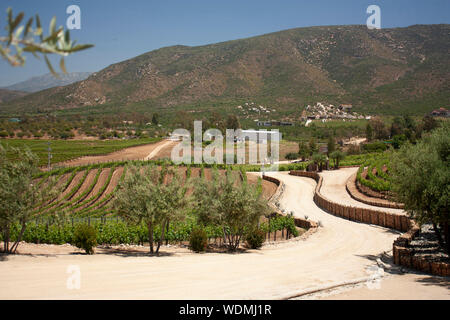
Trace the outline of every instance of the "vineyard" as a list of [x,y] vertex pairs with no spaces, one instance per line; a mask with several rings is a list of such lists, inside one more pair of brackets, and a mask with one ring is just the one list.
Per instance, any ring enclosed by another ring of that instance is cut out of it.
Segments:
[[[155,161],[137,161],[115,162],[85,166],[60,168],[47,172],[43,172],[35,179],[42,188],[51,188],[51,182],[60,188],[59,195],[46,203],[40,203],[35,209],[35,219],[28,223],[22,240],[31,243],[63,244],[72,242],[74,230],[78,224],[88,224],[94,226],[97,232],[97,243],[102,244],[114,245],[119,244],[143,244],[148,241],[148,230],[146,224],[131,225],[122,220],[114,211],[111,200],[118,189],[119,184],[124,178],[129,165],[138,164],[164,166],[173,166],[183,180],[200,177],[208,180],[212,179],[213,170],[217,170],[221,176],[225,176],[227,168],[238,181],[248,181],[245,166],[236,167],[221,165],[199,166],[174,166],[169,161],[157,160]],[[267,234],[267,238],[277,237],[277,230],[283,237],[298,236],[298,231],[295,226],[293,218],[289,217],[273,217],[262,221],[260,227]],[[193,214],[187,216],[185,220],[169,224],[165,233],[165,239],[170,243],[181,243],[188,240],[191,232],[195,225],[195,219]],[[215,243],[223,238],[223,231],[221,227],[210,225],[205,228],[209,240]],[[264,197],[269,198],[276,188],[271,182],[261,180],[261,190]],[[11,237],[13,241],[18,235],[20,227],[17,223],[11,230]],[[162,231],[156,227],[155,232],[155,240],[159,239]],[[248,183],[255,183],[253,175]]]
[[[46,219],[38,219],[28,224],[23,236],[22,240],[29,243],[60,244],[72,243],[75,229],[78,224],[89,224],[95,228],[97,236],[97,243],[107,245],[117,245],[121,244],[136,245],[143,245],[148,242],[148,230],[146,224],[137,224],[139,225],[128,224],[117,216],[116,217],[86,218]],[[294,222],[293,218],[289,216],[280,216],[267,219],[260,224],[260,228],[266,235],[266,240],[278,240],[282,240],[286,238],[295,237],[299,235],[299,231]],[[185,244],[189,241],[189,237],[196,224],[192,221],[179,222],[171,223],[166,230],[164,238],[168,244]],[[209,225],[205,229],[209,243],[219,244],[223,244],[223,231],[221,227]],[[11,239],[15,240],[19,234],[20,226],[16,224],[11,231]],[[156,227],[154,231],[155,241],[159,240],[161,236],[161,232],[160,227]]]
[[375,192],[382,193],[389,193],[391,190],[391,179],[389,175],[389,161],[386,159],[380,159],[380,160],[368,162],[361,165],[357,173],[357,181],[362,185],[366,187]]

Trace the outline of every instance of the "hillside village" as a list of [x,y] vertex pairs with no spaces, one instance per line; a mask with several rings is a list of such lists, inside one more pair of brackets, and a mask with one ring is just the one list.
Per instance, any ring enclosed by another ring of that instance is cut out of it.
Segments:
[[329,104],[318,102],[314,106],[308,105],[305,109],[302,114],[302,121],[311,120],[315,120],[340,119],[346,119],[351,120],[362,119],[366,119],[368,120],[372,117],[362,115],[352,111],[352,105],[347,104],[343,104],[336,106]]

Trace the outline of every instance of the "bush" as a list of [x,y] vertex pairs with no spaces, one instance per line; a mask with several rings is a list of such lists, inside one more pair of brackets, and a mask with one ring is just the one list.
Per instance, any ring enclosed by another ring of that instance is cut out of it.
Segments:
[[375,142],[366,144],[363,145],[363,149],[364,151],[372,153],[373,152],[382,152],[387,150],[388,148],[387,144],[381,141],[379,141]]
[[95,228],[89,225],[85,224],[81,224],[76,227],[74,234],[73,245],[74,245],[79,248],[84,250],[88,254],[93,254],[94,252],[94,248],[97,244],[96,237],[97,237]]
[[286,154],[285,158],[288,160],[297,160],[295,159],[299,158],[299,154],[297,153],[291,153],[293,152]]
[[252,249],[257,249],[261,248],[265,240],[265,233],[262,229],[258,228],[255,228],[248,232],[246,236],[246,240],[247,246],[251,248]]
[[189,244],[190,250],[194,251],[195,252],[202,252],[206,251],[208,240],[206,231],[202,228],[198,227],[195,227],[191,232],[189,240]]

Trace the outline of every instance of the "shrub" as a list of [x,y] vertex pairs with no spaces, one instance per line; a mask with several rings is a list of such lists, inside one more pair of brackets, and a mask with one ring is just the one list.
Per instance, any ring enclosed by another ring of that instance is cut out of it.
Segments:
[[379,141],[375,142],[366,144],[363,145],[363,150],[367,152],[382,152],[387,150],[388,148],[387,144],[381,141]]
[[94,252],[94,248],[97,244],[96,237],[96,232],[95,228],[89,225],[85,224],[81,224],[76,227],[74,234],[73,245],[74,245],[79,248],[84,250],[88,254],[93,254]]
[[255,228],[248,232],[246,236],[246,240],[247,246],[251,248],[252,249],[257,249],[261,248],[264,242],[265,238],[265,233],[262,229],[258,228]]
[[190,250],[191,250],[195,252],[202,252],[206,251],[208,240],[206,231],[203,228],[199,227],[195,227],[191,232],[189,240],[189,244]]
[[298,158],[299,156],[299,154],[297,153],[291,153],[293,152],[286,154],[285,158],[288,160],[294,160]]

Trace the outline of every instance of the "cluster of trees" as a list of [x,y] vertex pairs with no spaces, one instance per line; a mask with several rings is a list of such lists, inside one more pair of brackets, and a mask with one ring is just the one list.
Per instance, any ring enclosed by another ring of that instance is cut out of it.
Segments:
[[[218,171],[214,171],[212,180],[198,178],[193,181],[188,179],[184,182],[174,170],[164,167],[160,171],[157,167],[145,166],[135,166],[128,169],[126,176],[120,185],[114,200],[114,208],[120,216],[131,223],[145,223],[148,228],[150,248],[150,253],[159,252],[160,246],[164,239],[164,233],[169,223],[189,218],[194,219],[200,228],[212,225],[220,227],[230,250],[236,250],[247,231],[252,230],[257,227],[261,217],[268,212],[267,201],[262,198],[261,185],[253,186],[244,181],[237,184],[230,171],[223,177],[219,175]],[[162,232],[158,240],[156,251],[153,247],[154,228],[158,224]]]
[[135,115],[111,116],[107,115],[97,118],[91,116],[85,117],[78,116],[70,118],[61,117],[61,118],[51,115],[31,117],[26,116],[20,117],[19,121],[14,122],[7,119],[0,122],[0,138],[41,138],[45,136],[56,139],[70,139],[75,137],[75,133],[82,134],[103,139],[130,137],[139,137],[143,138],[156,136],[163,131],[158,127],[159,121],[159,115],[155,113],[151,116],[133,114]]
[[195,118],[193,114],[183,110],[176,113],[175,118],[172,124],[177,128],[181,128],[186,129],[192,132],[193,128],[193,123],[196,119],[203,122],[203,129],[206,130],[211,128],[214,129],[218,129],[224,134],[226,129],[233,129],[235,130],[241,128],[241,125],[238,117],[232,114],[225,116],[217,112],[213,111],[206,117]]
[[[39,205],[45,203],[56,196],[60,191],[55,181],[51,176],[45,188],[35,182],[34,178],[36,174],[40,172],[38,166],[38,158],[32,153],[28,149],[22,150],[10,147],[6,149],[0,145],[0,230],[4,243],[3,251],[7,253],[15,253],[26,229],[27,223],[36,213],[35,208]],[[19,234],[15,242],[10,247],[10,242],[11,228],[17,224],[20,226]],[[7,154],[14,154],[14,157],[7,156]]]
[[420,223],[431,223],[442,247],[450,254],[450,232],[449,228],[450,224],[450,124],[444,123],[441,127],[436,129],[430,133],[424,134],[423,138],[414,145],[408,142],[395,153],[391,162],[391,168],[390,172],[391,176],[392,188],[398,201],[405,204],[405,208],[412,217]]
[[395,117],[389,127],[380,117],[375,117],[370,120],[366,127],[366,136],[368,141],[377,140],[384,140],[391,139],[392,145],[396,150],[407,141],[414,143],[421,138],[423,132],[429,132],[438,127],[439,123],[431,116],[427,115],[420,121],[416,121],[409,116],[406,115],[401,117]]
[[329,136],[327,143],[327,154],[319,153],[319,148],[314,138],[311,138],[307,144],[303,141],[298,142],[298,153],[290,153],[285,157],[289,160],[293,160],[299,158],[303,161],[309,159],[316,165],[317,165],[319,170],[322,170],[324,166],[328,159],[333,159],[335,168],[339,168],[339,163],[345,158],[346,154],[340,149],[336,145],[334,136]]

